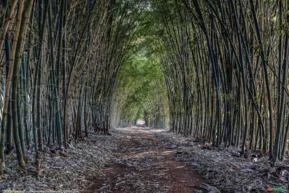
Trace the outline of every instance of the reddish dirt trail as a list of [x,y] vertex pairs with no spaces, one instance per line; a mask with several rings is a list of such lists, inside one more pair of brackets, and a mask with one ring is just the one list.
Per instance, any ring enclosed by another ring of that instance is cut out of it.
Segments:
[[204,181],[191,167],[187,166],[183,163],[176,161],[175,156],[177,152],[176,147],[163,142],[153,130],[135,128],[121,131],[118,152],[115,152],[117,158],[104,168],[102,170],[103,175],[93,179],[94,183],[87,192],[131,193],[194,193],[195,191]]

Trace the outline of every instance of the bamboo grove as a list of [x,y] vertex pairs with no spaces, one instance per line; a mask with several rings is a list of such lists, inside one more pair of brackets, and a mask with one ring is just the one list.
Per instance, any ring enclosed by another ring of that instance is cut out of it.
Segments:
[[[131,42],[132,47],[129,52],[130,53],[128,58],[122,66],[119,73],[117,87],[114,98],[115,98],[113,108],[113,125],[120,127],[125,127],[135,125],[139,119],[145,120],[145,125],[152,128],[164,128],[167,126],[168,118],[168,103],[166,95],[166,88],[163,74],[160,62],[160,48],[161,44],[158,43],[158,38],[156,38],[150,30],[150,22],[151,20],[149,12],[144,11],[144,13],[138,15],[138,19],[141,23],[136,29]],[[150,21],[145,26],[146,21]]]
[[69,143],[86,137],[91,129],[100,134],[108,134],[112,126],[127,125],[134,122],[139,118],[144,118],[151,127],[169,127],[171,131],[211,142],[213,145],[226,147],[233,146],[240,147],[242,152],[257,150],[269,155],[272,164],[283,158],[288,148],[289,113],[288,88],[289,38],[289,0],[213,0],[84,0],[0,0],[0,95],[1,120],[0,143],[0,152],[1,172],[5,171],[5,157],[13,151],[16,155],[20,168],[25,169],[29,152],[35,152],[35,164],[39,167],[42,153],[45,147],[62,149],[67,148]]
[[216,146],[234,146],[241,147],[241,152],[253,150],[259,150],[269,155],[272,165],[278,160],[282,160],[285,152],[288,147],[289,111],[288,104],[288,53],[289,17],[288,13],[289,7],[289,1],[285,0],[272,1],[268,0],[261,1],[251,0],[218,0],[214,1],[204,0],[183,0],[179,1],[155,1],[156,12],[163,29],[163,33],[160,37],[166,53],[162,60],[168,93],[170,113],[170,127],[172,131],[186,135],[191,135],[211,142]]
[[163,77],[160,66],[158,62],[141,57],[143,56],[138,56],[137,55],[138,59],[134,58],[130,64],[126,63],[121,70],[117,90],[116,103],[114,107],[115,108],[113,116],[114,120],[113,121],[115,126],[121,127],[125,127],[135,125],[138,119],[142,119],[146,122],[146,126],[153,128],[165,128],[167,120],[167,110],[166,89]]
[[0,4],[0,38],[1,90],[1,123],[0,150],[1,172],[5,169],[5,156],[15,149],[20,168],[24,169],[27,161],[27,152],[32,149],[36,151],[35,164],[40,166],[41,154],[45,146],[53,148],[63,149],[73,140],[78,140],[88,135],[88,130],[92,128],[99,133],[108,134],[110,127],[112,97],[118,71],[125,58],[125,53],[129,46],[130,32],[135,24],[131,20],[134,13],[130,2],[111,0],[17,0],[8,1],[2,0]]

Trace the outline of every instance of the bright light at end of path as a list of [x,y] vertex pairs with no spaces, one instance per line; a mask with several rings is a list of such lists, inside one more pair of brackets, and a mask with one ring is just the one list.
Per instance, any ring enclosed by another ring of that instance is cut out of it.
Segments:
[[137,120],[136,125],[139,126],[145,126],[145,121],[143,120]]

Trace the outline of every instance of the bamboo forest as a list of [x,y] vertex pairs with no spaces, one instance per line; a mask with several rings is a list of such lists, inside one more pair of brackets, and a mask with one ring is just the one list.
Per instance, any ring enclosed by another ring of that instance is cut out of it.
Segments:
[[69,193],[289,193],[289,0],[0,0],[0,192],[7,193],[42,192]]

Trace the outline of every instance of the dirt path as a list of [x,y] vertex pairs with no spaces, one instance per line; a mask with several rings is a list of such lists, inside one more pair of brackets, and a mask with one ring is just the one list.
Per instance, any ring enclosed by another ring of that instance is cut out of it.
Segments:
[[116,159],[111,163],[102,169],[102,176],[97,176],[94,180],[95,183],[90,187],[88,192],[100,192],[123,193],[194,193],[195,191],[204,181],[192,168],[187,166],[183,163],[176,161],[177,149],[176,145],[166,143],[160,139],[159,135],[157,130],[153,130],[138,128],[131,128],[127,129],[119,130],[119,149],[115,152]]

